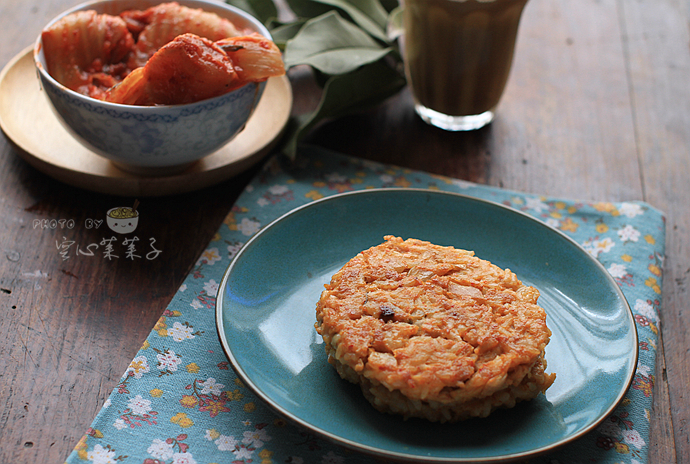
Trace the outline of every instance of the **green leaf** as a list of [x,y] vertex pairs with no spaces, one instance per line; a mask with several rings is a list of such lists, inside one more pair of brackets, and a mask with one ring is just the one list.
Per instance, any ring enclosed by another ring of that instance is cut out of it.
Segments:
[[379,0],[344,0],[346,1],[368,16],[382,28],[385,28],[387,22],[388,12],[384,8]]
[[327,82],[317,109],[312,113],[299,116],[292,127],[288,129],[287,141],[284,146],[283,150],[289,157],[294,158],[298,143],[316,124],[325,119],[339,117],[373,107],[379,104],[402,89],[405,84],[405,78],[381,60],[362,67],[351,73],[331,77]]
[[302,27],[307,20],[297,20],[290,23],[280,25],[276,27],[271,30],[271,34],[274,42],[281,50],[285,50],[286,43],[296,35]]
[[317,18],[309,20],[293,38],[287,42],[284,55],[285,63],[288,68],[301,64],[306,64],[312,66],[325,73],[333,75],[347,73],[361,66],[378,60],[390,52],[391,48],[383,48],[365,32],[350,22],[344,19],[336,12],[332,11]]
[[334,76],[328,81],[324,89],[324,94],[317,110],[317,114],[320,118],[329,117],[338,117],[371,108],[380,103],[403,88],[406,82],[402,75],[382,61],[377,61],[346,75]]
[[332,9],[332,8],[312,0],[286,0],[288,5],[294,14],[301,18],[313,18],[326,13]]
[[388,20],[387,29],[387,33],[389,40],[393,41],[399,38],[403,33],[403,22],[402,18],[403,8],[399,7],[392,10],[389,15]]
[[314,0],[327,5],[339,8],[352,18],[354,22],[371,35],[385,42],[389,42],[385,33],[385,29],[387,22],[387,15],[385,11],[378,0]]
[[371,49],[351,47],[346,49],[340,49],[327,51],[309,56],[302,60],[295,62],[290,62],[291,66],[302,64],[309,65],[329,75],[340,75],[353,71],[363,65],[377,61],[390,52],[391,48],[383,49]]
[[277,8],[273,0],[226,0],[226,3],[232,5],[250,13],[258,19],[265,25],[270,20],[278,16]]

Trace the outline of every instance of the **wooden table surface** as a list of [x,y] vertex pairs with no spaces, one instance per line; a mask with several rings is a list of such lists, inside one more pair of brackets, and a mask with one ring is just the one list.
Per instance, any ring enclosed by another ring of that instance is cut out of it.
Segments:
[[[661,334],[651,422],[651,463],[689,462],[690,378],[689,350],[690,196],[690,3],[686,0],[530,0],[523,15],[513,70],[494,124],[474,133],[448,133],[425,125],[415,116],[407,90],[374,110],[321,125],[308,141],[352,155],[510,189],[576,199],[609,201],[644,200],[668,215]],[[59,183],[26,164],[5,136],[0,136],[0,422],[0,463],[61,463],[89,425],[199,255],[256,169],[192,194],[141,199],[142,235],[155,237],[163,252],[156,260],[61,259],[55,245],[65,237],[83,244],[97,239],[96,231],[85,226],[88,219],[103,217],[105,209],[131,203],[133,199],[93,193]],[[2,66],[32,42],[44,23],[77,0],[0,0],[0,62]],[[297,114],[312,107],[318,92],[304,73],[291,72]],[[69,230],[35,228],[35,220],[74,220],[77,227]]]

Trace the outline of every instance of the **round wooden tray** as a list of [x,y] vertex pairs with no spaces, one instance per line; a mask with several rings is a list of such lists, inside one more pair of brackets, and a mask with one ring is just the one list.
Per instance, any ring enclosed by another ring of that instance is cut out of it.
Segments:
[[269,79],[263,97],[243,131],[225,146],[175,175],[155,177],[142,176],[121,170],[108,160],[89,150],[72,137],[57,119],[36,78],[31,46],[12,59],[0,73],[0,127],[17,148],[19,155],[38,170],[62,182],[96,192],[126,196],[161,196],[188,192],[218,183],[240,173],[259,161],[267,154],[279,139],[288,121],[292,105],[292,92],[289,80],[286,76]]

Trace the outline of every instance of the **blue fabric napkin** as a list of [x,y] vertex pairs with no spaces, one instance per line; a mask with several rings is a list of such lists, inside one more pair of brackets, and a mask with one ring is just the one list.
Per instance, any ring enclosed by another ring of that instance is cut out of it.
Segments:
[[92,424],[65,463],[121,464],[304,463],[334,464],[374,462],[373,458],[337,446],[287,422],[267,407],[236,377],[221,347],[215,327],[215,297],[225,269],[243,244],[266,224],[294,208],[323,197],[346,191],[387,187],[413,187],[455,192],[501,203],[527,213],[566,233],[603,264],[619,285],[632,308],[639,336],[639,360],[633,383],[619,407],[595,430],[549,455],[533,458],[530,462],[556,462],[645,463],[648,457],[649,425],[659,328],[665,231],[664,214],[642,202],[581,202],[513,192],[354,158],[313,147],[302,147],[294,164],[279,156],[271,158],[240,196],[220,228],[145,341]]

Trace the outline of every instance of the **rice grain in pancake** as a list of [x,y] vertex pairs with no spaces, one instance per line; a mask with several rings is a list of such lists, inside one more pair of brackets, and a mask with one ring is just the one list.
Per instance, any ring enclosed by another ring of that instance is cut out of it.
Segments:
[[329,360],[343,378],[360,385],[365,396],[379,411],[443,422],[455,421],[473,417],[485,417],[498,407],[513,407],[517,401],[533,399],[553,383],[556,374],[546,374],[544,352],[551,333],[546,324],[546,313],[537,303],[539,290],[525,285],[512,273],[477,257],[470,251],[435,245],[425,241],[387,236],[384,243],[359,253],[334,275],[318,300],[316,329],[323,337]]

